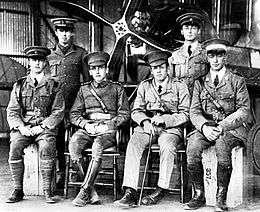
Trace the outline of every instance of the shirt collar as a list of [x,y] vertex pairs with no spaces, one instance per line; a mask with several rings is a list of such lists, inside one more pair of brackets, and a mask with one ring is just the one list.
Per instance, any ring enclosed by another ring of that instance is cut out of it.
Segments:
[[103,80],[101,83],[97,83],[97,82],[93,80],[93,82],[92,83],[95,88],[101,87],[105,87],[108,83],[108,81],[107,80]]
[[187,50],[188,48],[188,46],[191,45],[191,51],[195,51],[193,50],[197,48],[199,44],[198,40],[194,41],[196,42],[190,43],[184,42],[184,45]]
[[165,87],[166,89],[167,82],[168,84],[169,77],[167,76],[165,80],[163,82],[159,83],[156,84],[155,80],[153,78],[153,85],[157,88],[161,85],[163,90]]
[[217,74],[220,82],[224,76],[226,72],[226,67],[224,67],[226,66],[222,67],[222,69],[218,71],[213,71],[215,70],[210,69],[210,73],[212,82],[213,82]]

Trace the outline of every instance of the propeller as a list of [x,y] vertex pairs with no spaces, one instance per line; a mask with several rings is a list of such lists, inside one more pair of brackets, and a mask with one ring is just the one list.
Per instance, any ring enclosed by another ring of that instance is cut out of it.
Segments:
[[[133,36],[139,39],[143,42],[156,49],[169,51],[173,50],[172,46],[168,46],[167,40],[169,40],[169,32],[174,35],[174,30],[168,28],[172,26],[167,23],[158,23],[163,15],[156,16],[157,20],[154,21],[153,25],[150,30],[145,31],[141,31],[135,30],[135,28],[131,26],[131,19],[135,11],[139,9],[138,4],[140,7],[140,0],[129,0],[127,4],[123,6],[122,10],[119,12],[123,15],[119,19],[113,22],[104,17],[100,14],[98,14],[81,5],[75,3],[71,1],[58,0],[56,1],[51,1],[50,5],[66,12],[71,15],[82,18],[84,20],[96,22],[106,25],[111,27],[115,36],[115,43],[113,47],[110,60],[108,64],[111,74],[111,79],[117,81],[118,79],[120,69],[122,65],[123,60],[122,56],[124,55],[125,49],[126,41],[129,36]],[[171,5],[167,4],[164,8],[161,4],[158,11],[162,14],[165,7],[168,12],[170,11],[171,13],[168,17],[172,18],[165,22],[175,22],[176,15],[174,9],[179,10],[180,3]],[[167,28],[165,32],[163,32],[159,29],[161,24]],[[170,39],[174,40],[173,45],[177,46],[178,40]],[[155,9],[155,13],[159,13]],[[180,32],[175,32],[176,35]]]

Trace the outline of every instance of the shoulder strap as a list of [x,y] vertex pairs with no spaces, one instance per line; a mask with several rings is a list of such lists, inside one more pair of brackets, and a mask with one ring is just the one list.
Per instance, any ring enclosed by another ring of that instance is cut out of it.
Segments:
[[23,106],[22,99],[22,94],[21,90],[23,83],[25,80],[25,78],[21,78],[20,80],[19,78],[16,84],[15,91],[16,98],[22,110],[22,113],[26,112],[25,111],[24,104]]
[[108,113],[107,107],[106,106],[102,100],[98,95],[94,89],[93,84],[92,86],[92,82],[90,85],[91,85],[90,91],[95,98],[97,99],[100,104],[102,108],[105,113]]

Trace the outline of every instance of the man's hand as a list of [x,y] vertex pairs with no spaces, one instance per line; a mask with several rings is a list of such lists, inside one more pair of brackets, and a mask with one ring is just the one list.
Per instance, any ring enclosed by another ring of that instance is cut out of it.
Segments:
[[95,129],[96,124],[86,124],[84,127],[84,129],[88,132],[86,133],[92,134],[96,134],[96,127]]
[[219,128],[217,127],[204,125],[202,129],[202,131],[205,137],[210,141],[214,141],[221,135],[223,131],[222,128]]
[[100,124],[96,126],[96,129],[97,133],[102,133],[102,134],[107,132],[109,128],[108,127],[106,124]]
[[31,128],[31,131],[33,135],[37,135],[41,134],[44,130],[41,126],[35,126]]
[[33,136],[33,134],[30,128],[25,126],[20,126],[18,129],[23,136],[29,136],[27,137],[32,136]]
[[143,122],[143,128],[144,132],[150,134],[150,132],[153,136],[155,133],[154,128],[151,122],[147,120]]
[[164,119],[160,116],[156,115],[151,119],[151,123],[155,125],[155,126],[159,126],[160,127],[164,125],[165,123]]

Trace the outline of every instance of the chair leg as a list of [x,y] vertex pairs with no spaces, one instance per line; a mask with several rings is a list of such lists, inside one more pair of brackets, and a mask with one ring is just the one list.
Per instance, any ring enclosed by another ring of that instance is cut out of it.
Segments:
[[117,162],[117,156],[113,156],[113,195],[114,201],[117,200],[117,177],[118,179],[117,174],[117,167],[118,169]]
[[65,163],[66,167],[65,168],[65,180],[64,191],[64,195],[66,199],[68,196],[68,191],[69,175],[70,161],[70,157],[71,156],[67,155],[64,157],[66,158]]
[[184,162],[183,153],[180,153],[180,202],[183,203],[184,203]]

